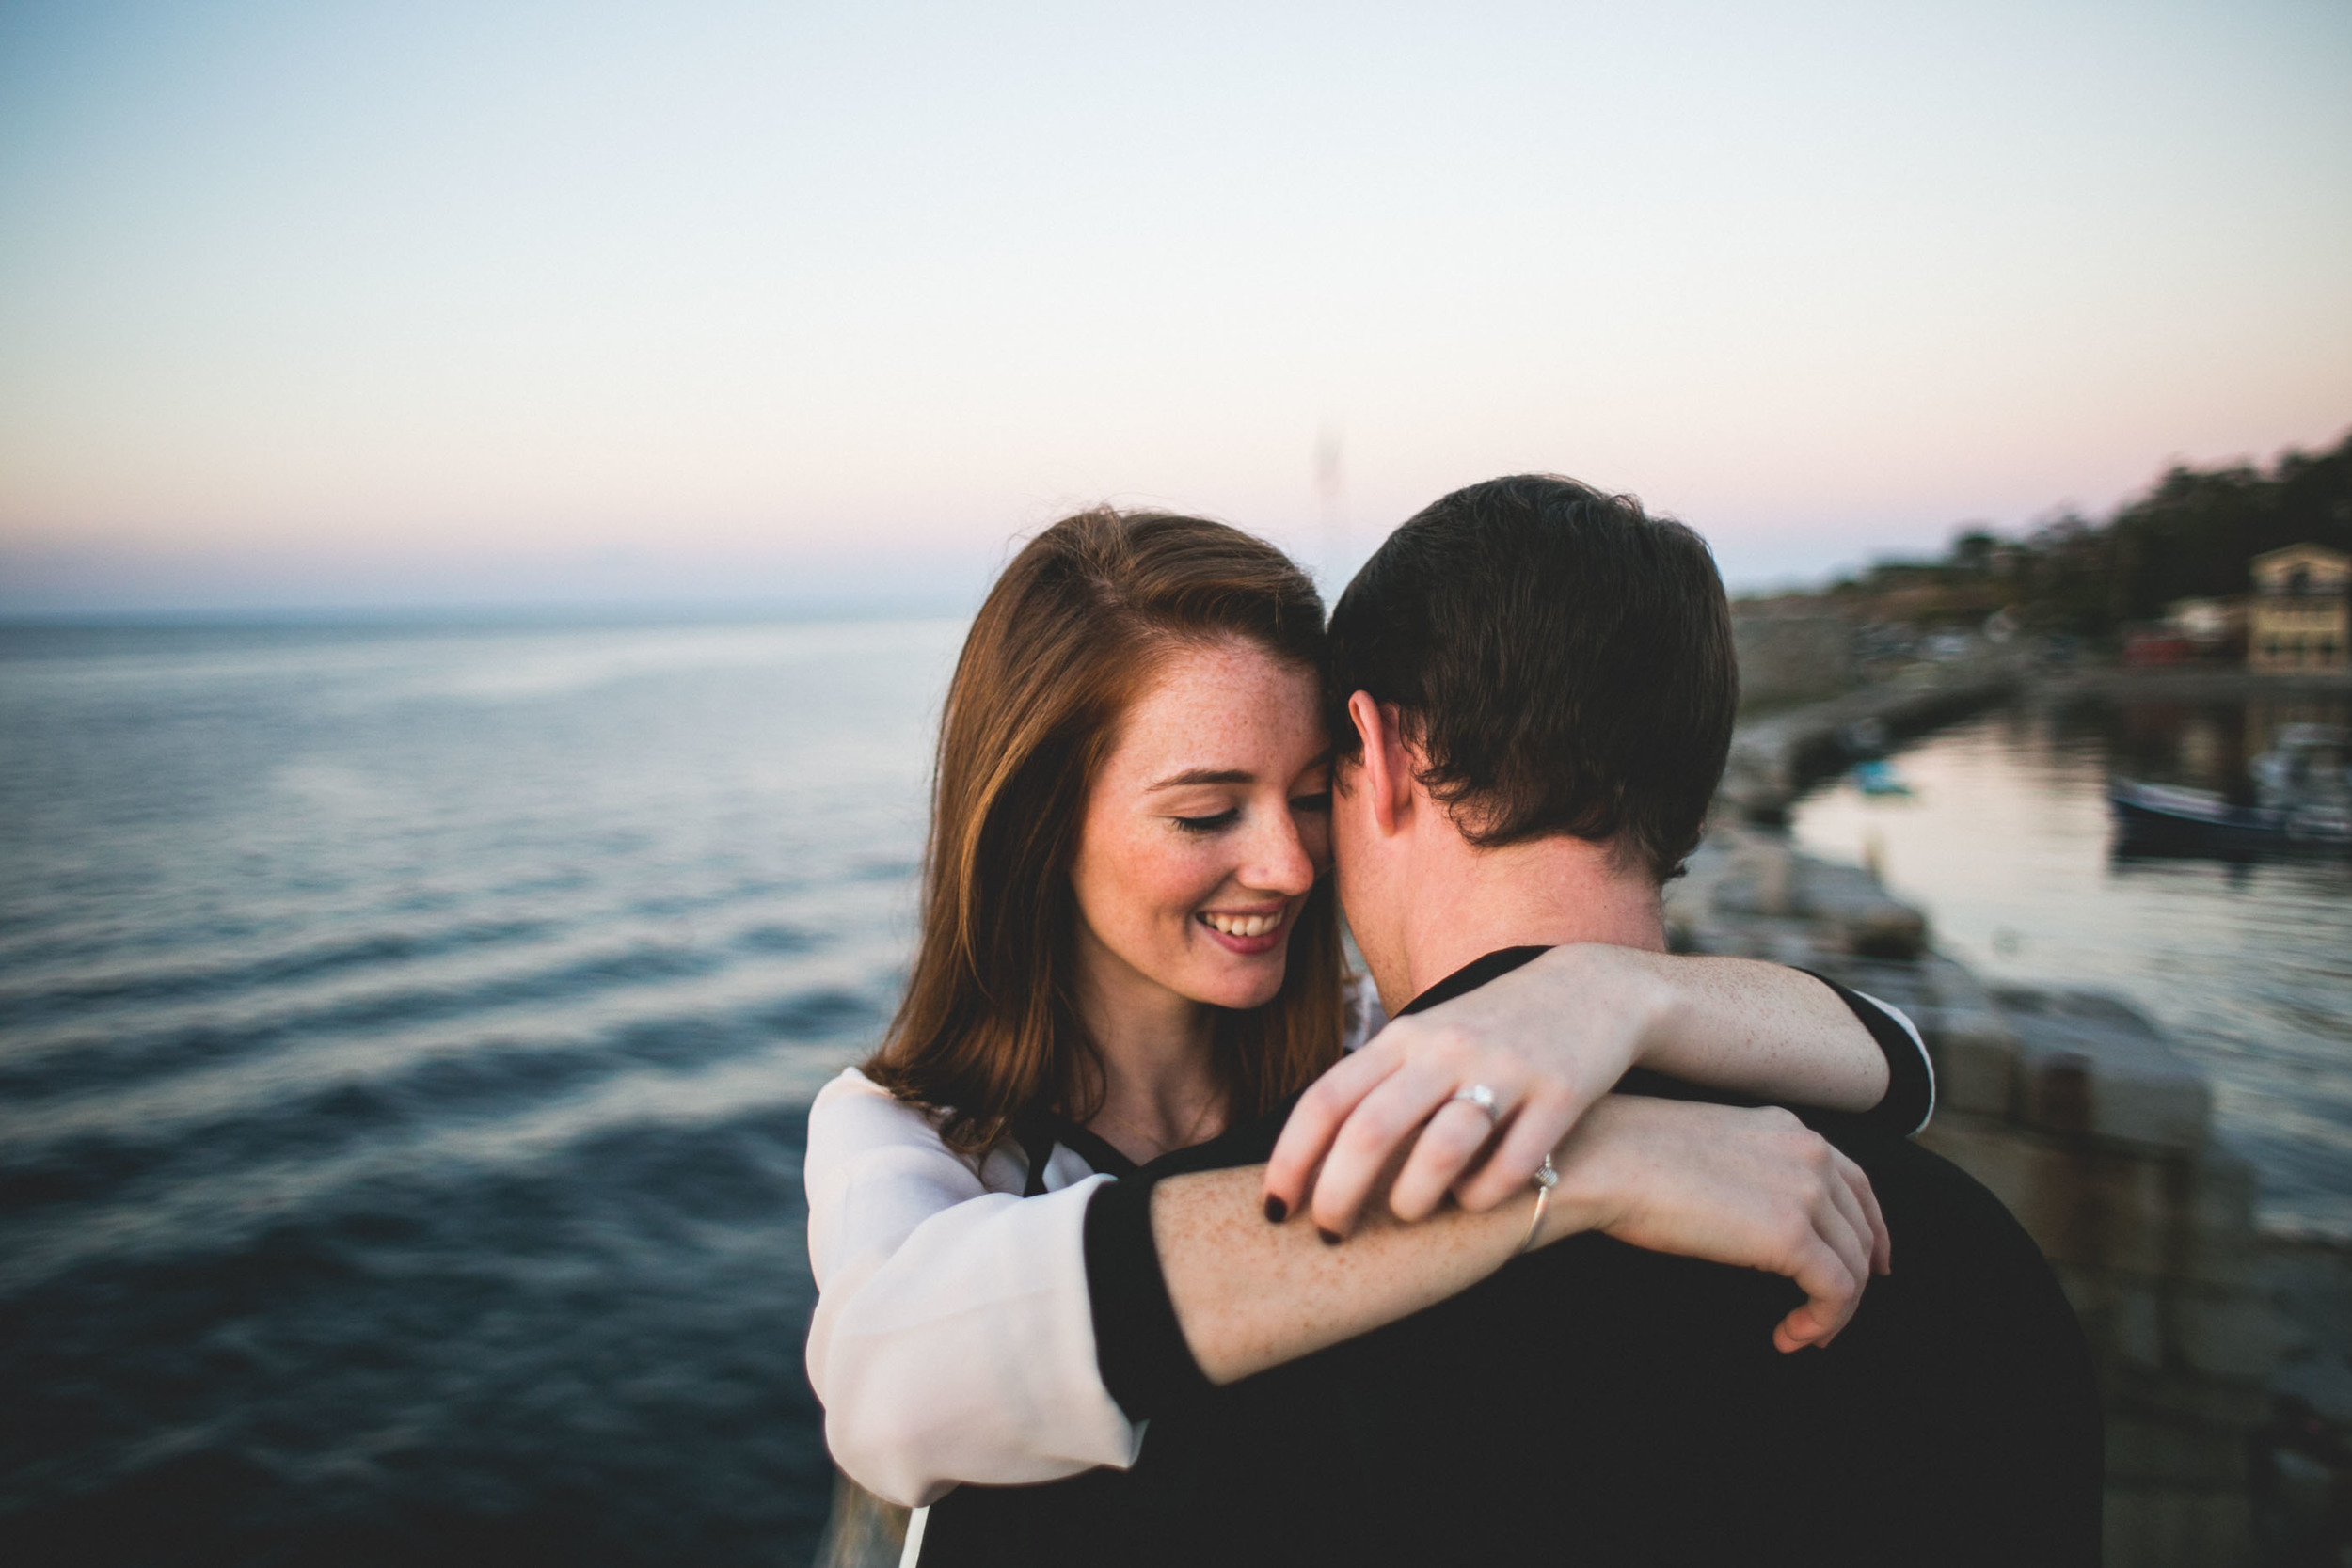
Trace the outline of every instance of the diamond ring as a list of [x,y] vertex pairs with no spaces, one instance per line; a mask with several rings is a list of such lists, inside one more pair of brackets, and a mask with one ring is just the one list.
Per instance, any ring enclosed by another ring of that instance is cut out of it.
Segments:
[[1497,1108],[1497,1095],[1491,1087],[1483,1084],[1477,1084],[1458,1090],[1451,1097],[1451,1101],[1470,1102],[1486,1114],[1491,1125],[1499,1124],[1500,1114]]

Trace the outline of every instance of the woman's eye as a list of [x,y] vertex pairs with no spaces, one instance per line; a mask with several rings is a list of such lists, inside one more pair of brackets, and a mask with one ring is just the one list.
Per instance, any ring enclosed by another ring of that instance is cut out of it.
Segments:
[[1328,789],[1293,799],[1291,802],[1293,811],[1313,813],[1327,813],[1331,809],[1332,798]]
[[1190,833],[1207,833],[1216,832],[1232,824],[1239,816],[1239,810],[1235,808],[1213,816],[1178,816],[1173,819],[1180,829]]

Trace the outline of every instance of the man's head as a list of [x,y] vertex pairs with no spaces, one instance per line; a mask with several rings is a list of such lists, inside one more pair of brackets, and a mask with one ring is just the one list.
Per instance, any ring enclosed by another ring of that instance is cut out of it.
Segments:
[[1739,689],[1724,594],[1707,545],[1683,524],[1646,515],[1636,501],[1549,475],[1495,479],[1448,495],[1397,529],[1350,583],[1331,615],[1331,725],[1345,786],[1363,773],[1364,718],[1351,705],[1387,714],[1413,791],[1468,845],[1482,851],[1565,837],[1607,848],[1612,868],[1655,893],[1694,847],[1726,756]]

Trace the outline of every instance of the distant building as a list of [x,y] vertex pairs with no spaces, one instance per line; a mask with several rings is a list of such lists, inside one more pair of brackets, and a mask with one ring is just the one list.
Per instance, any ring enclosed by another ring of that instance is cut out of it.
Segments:
[[2352,666],[2352,556],[2318,545],[2299,544],[2254,557],[2249,565],[2256,587],[2249,607],[2248,668],[2265,672],[2339,670]]

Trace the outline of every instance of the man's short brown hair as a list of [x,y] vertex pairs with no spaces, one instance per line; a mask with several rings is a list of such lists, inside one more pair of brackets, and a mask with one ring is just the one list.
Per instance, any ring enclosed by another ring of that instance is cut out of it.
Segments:
[[1633,497],[1606,495],[1559,476],[1528,475],[1493,480],[1447,495],[1396,530],[1350,583],[1331,615],[1331,728],[1343,759],[1360,751],[1344,703],[1358,689],[1399,709],[1403,733],[1427,759],[1420,779],[1472,843],[1489,848],[1559,832],[1612,845],[1663,883],[1695,847],[1726,757],[1739,695],[1725,593],[1706,543],[1682,523],[1647,515]]

